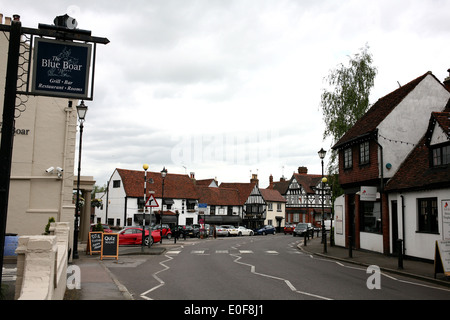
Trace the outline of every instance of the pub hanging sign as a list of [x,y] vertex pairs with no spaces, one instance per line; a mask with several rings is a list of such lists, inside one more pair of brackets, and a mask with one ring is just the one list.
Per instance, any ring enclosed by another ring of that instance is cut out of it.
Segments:
[[40,38],[35,38],[34,52],[32,86],[32,92],[38,95],[52,96],[79,99],[88,99],[92,44],[62,41]]

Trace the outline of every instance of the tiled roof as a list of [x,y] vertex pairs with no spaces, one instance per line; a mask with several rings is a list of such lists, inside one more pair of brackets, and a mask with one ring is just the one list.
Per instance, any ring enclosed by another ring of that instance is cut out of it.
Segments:
[[239,196],[239,205],[244,205],[251,193],[256,184],[257,183],[221,183],[219,187],[219,188],[223,188],[234,189],[238,190]]
[[[185,199],[198,199],[198,193],[193,182],[188,175],[172,174],[168,173],[165,178],[164,183],[164,198]],[[143,197],[144,189],[144,171],[140,171],[123,169],[116,169],[121,178],[125,192],[128,197]],[[160,172],[147,172],[147,194],[150,190],[155,192],[154,196],[160,198],[162,197],[162,178]],[[152,178],[153,183],[150,182]]]
[[236,206],[240,205],[239,198],[238,190],[229,188],[213,188],[205,186],[197,186],[197,190],[199,195],[199,203],[205,203],[208,205],[227,205],[231,206],[235,205]]
[[[427,132],[418,144],[412,151],[402,164],[397,172],[387,183],[385,187],[385,191],[419,190],[439,188],[450,187],[450,165],[438,166],[436,167],[430,166],[430,149],[427,142],[430,138],[432,131],[428,130]],[[435,119],[448,135],[450,122],[450,112],[433,112],[431,120]]]
[[265,201],[278,202],[286,202],[286,199],[282,196],[278,190],[270,189],[260,189],[260,191]]
[[290,182],[288,179],[287,181],[283,181],[275,182],[273,184],[273,189],[274,189],[280,192],[279,193],[283,195],[286,194],[287,190],[289,186]]
[[428,75],[435,76],[430,72],[428,72],[423,75],[385,96],[381,98],[356,122],[354,126],[349,129],[333,147],[333,149],[338,149],[353,141],[366,135],[368,135],[374,132],[378,126],[400,102]]

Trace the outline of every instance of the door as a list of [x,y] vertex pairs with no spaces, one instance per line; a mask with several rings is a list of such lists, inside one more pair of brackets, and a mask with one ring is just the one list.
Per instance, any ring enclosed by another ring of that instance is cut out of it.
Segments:
[[398,215],[397,204],[397,200],[392,200],[391,203],[391,210],[392,230],[392,251],[394,255],[396,255],[400,252],[398,252],[398,247],[397,242],[399,233],[398,232]]

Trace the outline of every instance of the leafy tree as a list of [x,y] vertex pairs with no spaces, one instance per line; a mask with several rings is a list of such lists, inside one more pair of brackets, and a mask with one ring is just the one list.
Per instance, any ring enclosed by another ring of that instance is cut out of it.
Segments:
[[[378,70],[372,65],[373,61],[372,56],[369,51],[369,47],[366,43],[365,47],[360,49],[360,52],[349,58],[349,65],[345,67],[342,63],[327,76],[325,80],[330,89],[323,89],[321,97],[320,107],[322,111],[324,121],[326,126],[324,131],[323,138],[332,137],[332,146],[363,116],[370,107],[369,100],[370,91],[374,84],[374,80]],[[332,150],[328,167],[328,171],[329,179],[333,189],[334,197],[340,187],[338,187],[337,178],[338,171],[337,152]]]

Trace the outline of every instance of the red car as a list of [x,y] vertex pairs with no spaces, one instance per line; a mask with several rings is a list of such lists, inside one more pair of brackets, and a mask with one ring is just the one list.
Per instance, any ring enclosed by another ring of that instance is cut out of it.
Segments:
[[286,225],[284,228],[284,232],[285,236],[287,234],[292,234],[294,229],[295,229],[296,225],[294,224],[290,225]]
[[[142,228],[136,227],[129,227],[124,229],[119,232],[119,245],[142,245]],[[149,238],[149,230],[145,230],[145,238],[144,242],[145,246],[152,244],[156,242],[160,242],[161,239],[159,230],[153,230]]]

